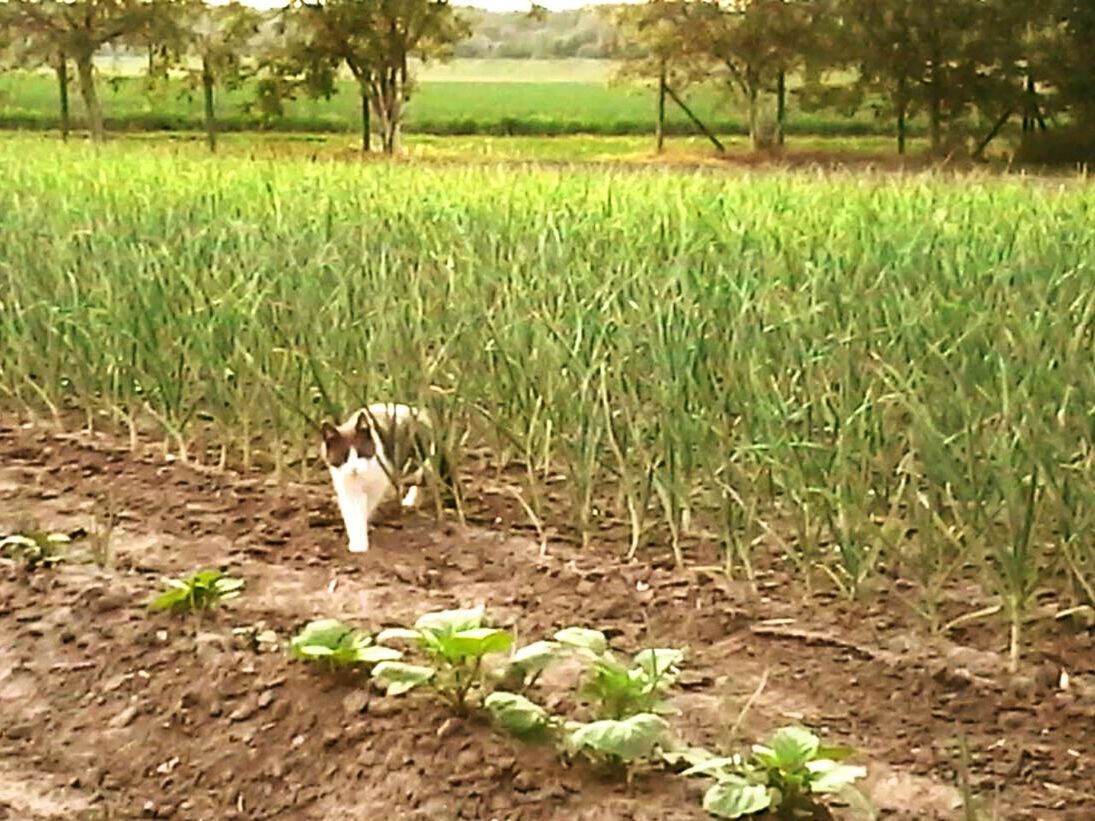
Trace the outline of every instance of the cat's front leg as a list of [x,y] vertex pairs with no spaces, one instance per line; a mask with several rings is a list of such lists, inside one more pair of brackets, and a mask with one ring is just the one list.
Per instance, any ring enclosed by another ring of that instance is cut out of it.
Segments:
[[368,516],[369,511],[367,501],[364,497],[360,498],[354,497],[349,500],[350,504],[347,519],[347,530],[349,538],[349,551],[353,553],[363,553],[368,551],[369,547]]
[[355,491],[350,487],[342,476],[333,476],[337,502],[342,516],[348,539],[348,550],[353,553],[363,553],[369,550],[368,517],[369,508],[365,494]]

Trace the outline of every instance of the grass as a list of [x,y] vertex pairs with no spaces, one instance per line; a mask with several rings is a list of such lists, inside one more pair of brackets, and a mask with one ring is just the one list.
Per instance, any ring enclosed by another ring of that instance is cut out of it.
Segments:
[[[402,144],[403,159],[448,162],[539,162],[573,164],[596,163],[643,164],[657,162],[672,165],[721,165],[723,159],[753,162],[758,160],[745,137],[725,136],[726,157],[720,157],[704,137],[669,137],[662,156],[655,155],[652,135],[629,136],[566,135],[556,136],[491,136],[487,135],[443,136],[410,133]],[[350,135],[273,132],[238,132],[223,135],[218,150],[222,155],[261,159],[357,159],[360,149],[358,138]],[[789,141],[783,154],[770,157],[791,162],[804,161],[851,162],[880,160],[892,166],[896,158],[889,138],[868,137],[797,137]],[[152,150],[188,153],[205,142],[202,134],[194,132],[140,132],[114,136],[112,141]],[[910,140],[909,160],[926,161],[926,141]]]
[[[487,66],[491,61],[456,61],[425,74],[409,106],[406,123],[407,132],[443,135],[554,135],[563,134],[638,135],[652,132],[655,106],[653,92],[638,86],[589,79],[590,71],[566,68],[570,61],[547,61],[551,66],[538,66],[539,61],[498,61],[509,66]],[[201,130],[203,101],[178,80],[150,92],[141,78],[128,73],[105,74],[100,93],[110,131]],[[254,96],[250,84],[219,95],[218,118],[222,129],[333,132],[353,133],[357,131],[360,105],[352,83],[342,82],[332,100],[300,100],[288,103],[282,116],[270,118],[248,108]],[[33,129],[56,128],[58,121],[55,82],[50,74],[10,72],[0,75],[0,127]],[[836,136],[889,134],[893,126],[865,112],[850,119],[830,112],[808,113],[790,110],[787,133]],[[720,134],[746,134],[743,111],[715,88],[699,88],[688,94],[689,104],[707,125]],[[674,134],[692,134],[696,130],[676,106],[669,106],[667,130]],[[71,90],[73,118],[82,123],[82,106],[75,87]]]
[[205,157],[187,144],[92,147],[10,136],[0,146],[0,403],[12,410],[61,418],[79,410],[87,424],[155,434],[184,459],[280,472],[306,470],[314,451],[312,420],[384,395],[423,403],[446,430],[468,433],[515,482],[527,509],[592,543],[606,517],[626,524],[638,555],[672,551],[682,560],[703,545],[722,550],[727,571],[751,580],[768,556],[777,555],[812,585],[823,581],[849,596],[868,596],[884,575],[903,579],[910,604],[938,631],[955,612],[944,595],[955,578],[977,578],[1005,616],[1017,666],[1044,609],[1092,604],[1095,404],[1095,323],[1093,191],[1089,185],[971,177],[607,171]]

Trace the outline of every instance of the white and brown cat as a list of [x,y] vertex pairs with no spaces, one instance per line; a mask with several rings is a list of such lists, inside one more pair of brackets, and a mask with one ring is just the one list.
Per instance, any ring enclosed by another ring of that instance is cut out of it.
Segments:
[[[396,492],[406,491],[401,500],[402,508],[415,507],[425,475],[426,464],[435,454],[432,422],[424,411],[399,403],[374,403],[353,413],[345,422],[337,426],[324,422],[321,427],[321,454],[331,476],[338,504],[345,525],[351,553],[366,552],[369,547],[369,522],[378,507]],[[439,479],[448,482],[448,476],[444,464],[438,464]]]

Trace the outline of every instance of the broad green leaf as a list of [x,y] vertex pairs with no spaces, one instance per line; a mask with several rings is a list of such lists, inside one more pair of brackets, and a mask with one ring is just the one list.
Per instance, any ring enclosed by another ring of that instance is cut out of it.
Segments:
[[668,734],[669,725],[662,717],[653,714],[641,713],[621,720],[603,720],[584,725],[571,734],[569,741],[575,748],[586,748],[627,761],[650,756],[658,745],[664,742]]
[[867,772],[864,766],[841,764],[827,758],[808,762],[805,767],[815,776],[810,782],[810,790],[815,793],[838,793],[859,779],[866,777]]
[[221,571],[214,569],[208,569],[195,573],[189,580],[191,586],[209,587],[224,575]]
[[392,648],[373,645],[359,648],[356,654],[356,660],[366,665],[374,665],[383,662],[397,661],[402,658],[402,653]]
[[849,746],[835,745],[827,745],[823,744],[819,746],[815,756],[818,759],[830,759],[834,761],[842,761],[855,755],[858,751],[854,748]]
[[492,653],[506,652],[512,644],[513,638],[507,631],[493,628],[475,628],[458,632],[438,639],[444,655],[450,659],[475,658]]
[[634,664],[640,668],[649,678],[667,679],[684,658],[684,654],[681,650],[670,648],[645,649],[634,656]]
[[345,663],[352,663],[355,649],[368,645],[368,639],[353,628],[335,619],[319,619],[308,623],[300,632],[290,640],[290,649],[293,654],[303,658],[331,657],[337,654],[342,657],[336,660]]
[[602,654],[607,650],[608,644],[607,639],[601,631],[580,627],[569,627],[556,632],[553,637],[558,642],[567,646],[590,650],[598,655]]
[[765,786],[751,783],[742,777],[733,777],[718,782],[707,791],[703,800],[703,807],[705,811],[719,818],[734,819],[760,812],[769,808],[773,799]]
[[412,629],[396,627],[384,629],[377,635],[375,639],[377,643],[385,643],[389,641],[404,640],[415,641],[419,641],[422,637],[420,632]]
[[382,661],[373,668],[372,679],[385,688],[386,696],[398,696],[430,681],[435,674],[434,668],[408,664],[396,661]]
[[421,616],[415,623],[414,627],[421,631],[428,631],[441,635],[445,635],[480,627],[484,614],[484,608],[480,606],[472,609],[458,609],[428,613]]
[[185,589],[172,589],[165,592],[154,598],[149,605],[152,610],[163,610],[172,609],[180,606],[186,602],[187,593]]
[[662,753],[661,757],[665,762],[671,766],[678,766],[684,764],[693,767],[716,758],[711,752],[703,748],[691,747],[686,749],[666,751]]
[[517,736],[526,736],[546,728],[550,716],[543,708],[521,695],[503,691],[496,691],[485,698],[484,705],[496,722],[504,729]]
[[170,589],[149,603],[153,609],[204,609],[212,606],[223,600],[237,597],[244,584],[243,580],[225,576],[220,570],[209,569],[197,572],[187,579],[166,579],[165,584]]
[[534,673],[545,669],[558,659],[558,644],[548,641],[537,641],[519,649],[511,656],[510,665],[521,670],[526,674]]
[[245,584],[244,580],[236,578],[223,577],[217,579],[215,583],[216,588],[226,597],[230,593],[240,590]]
[[801,767],[815,756],[820,745],[820,741],[817,736],[802,727],[789,726],[778,729],[771,738],[769,745],[779,767],[785,770],[791,770]]
[[321,645],[333,649],[341,644],[346,636],[354,632],[352,628],[335,619],[326,618],[310,621],[301,630],[290,642],[291,647],[299,645]]
[[6,537],[0,542],[0,548],[17,547],[33,548],[38,546],[35,541],[25,536],[19,534]]
[[375,664],[382,661],[393,661],[402,658],[401,652],[391,648],[370,646],[370,638],[363,633],[334,619],[319,619],[309,623],[290,642],[290,650],[300,658],[309,659],[323,658],[334,664],[342,665],[363,664]]
[[713,757],[695,764],[682,772],[681,775],[685,776],[703,774],[707,774],[717,770],[740,768],[743,764],[741,757],[736,755],[728,757]]
[[292,647],[295,653],[301,656],[309,658],[327,657],[332,655],[336,652],[331,648],[320,645],[297,645]]

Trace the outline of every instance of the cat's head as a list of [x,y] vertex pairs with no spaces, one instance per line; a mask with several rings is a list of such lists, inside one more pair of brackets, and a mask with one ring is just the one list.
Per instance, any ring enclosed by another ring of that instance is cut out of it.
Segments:
[[346,469],[352,472],[358,463],[373,460],[376,456],[376,446],[373,436],[369,416],[365,411],[361,411],[341,426],[336,426],[324,421],[321,427],[322,446],[321,453],[324,461],[328,467],[335,469]]

